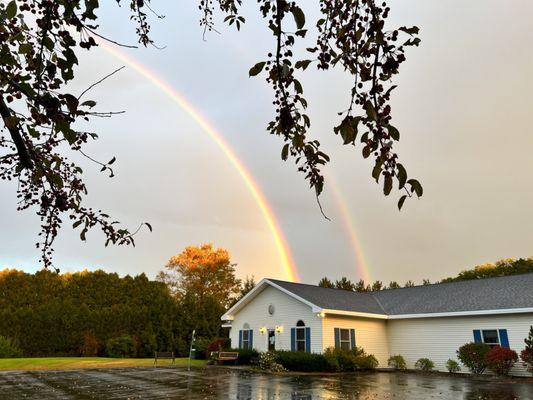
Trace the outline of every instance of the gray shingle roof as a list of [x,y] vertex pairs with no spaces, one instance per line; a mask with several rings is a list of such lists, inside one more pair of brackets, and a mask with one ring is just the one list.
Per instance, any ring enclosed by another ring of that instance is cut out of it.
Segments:
[[511,276],[445,283],[386,290],[364,293],[360,293],[336,289],[321,288],[317,286],[270,279],[269,280],[321,308],[338,310],[391,315],[416,314],[492,310],[533,307],[533,273]]

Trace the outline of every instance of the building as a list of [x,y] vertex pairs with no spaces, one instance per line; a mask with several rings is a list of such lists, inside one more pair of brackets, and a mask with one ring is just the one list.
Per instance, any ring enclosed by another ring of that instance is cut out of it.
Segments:
[[[276,350],[296,350],[319,353],[329,347],[351,348],[358,345],[377,358],[381,367],[387,367],[387,360],[391,355],[400,354],[405,358],[408,368],[413,368],[416,360],[425,356],[433,361],[437,370],[446,371],[445,364],[448,359],[456,359],[456,350],[463,344],[475,341],[512,348],[519,353],[524,347],[524,340],[533,324],[533,274],[520,275],[428,285],[361,293],[265,278],[252,290],[223,315],[224,326],[229,327],[232,347],[253,348],[259,351]],[[529,374],[519,361],[512,370],[513,375],[524,375]]]

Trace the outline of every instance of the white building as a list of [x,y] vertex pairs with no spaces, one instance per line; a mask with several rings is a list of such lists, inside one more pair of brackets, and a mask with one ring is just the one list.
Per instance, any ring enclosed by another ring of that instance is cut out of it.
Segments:
[[[388,359],[391,355],[400,354],[405,358],[408,368],[414,368],[414,363],[420,358],[427,357],[433,361],[437,370],[446,371],[445,364],[448,359],[456,359],[456,350],[462,345],[469,342],[483,342],[512,348],[519,353],[524,347],[524,340],[533,324],[533,274],[511,276],[429,285],[362,293],[269,279],[264,279],[251,291],[223,315],[222,319],[229,328],[232,347],[253,348],[259,351],[276,350],[295,350],[319,353],[329,347],[351,348],[358,345],[378,359],[380,367],[386,368]],[[512,375],[529,375],[519,361],[512,370]]]

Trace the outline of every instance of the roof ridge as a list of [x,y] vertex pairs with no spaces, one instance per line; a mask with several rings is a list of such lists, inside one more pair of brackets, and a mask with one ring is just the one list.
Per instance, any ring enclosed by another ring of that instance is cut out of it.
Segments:
[[509,279],[514,277],[526,275],[533,275],[533,272],[528,272],[524,273],[499,276],[460,280],[455,281],[443,282],[436,282],[428,284],[420,284],[406,287],[390,288],[381,289],[376,291],[367,291],[359,292],[354,290],[350,290],[338,288],[329,288],[307,283],[287,281],[286,280],[266,278],[267,280],[274,281],[282,282],[299,285],[310,286],[318,288],[325,289],[338,290],[353,293],[363,294],[366,293],[371,295],[385,291],[390,291],[423,287],[463,283],[475,281],[480,281],[495,280],[505,278]]

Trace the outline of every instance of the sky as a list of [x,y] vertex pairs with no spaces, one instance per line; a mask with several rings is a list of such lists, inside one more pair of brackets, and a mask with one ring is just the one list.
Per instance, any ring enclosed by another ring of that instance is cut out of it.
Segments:
[[[527,0],[497,1],[487,0],[426,2],[411,0],[391,0],[391,25],[419,25],[422,42],[419,48],[410,48],[401,70],[393,100],[393,120],[402,137],[397,149],[404,166],[424,185],[424,197],[406,202],[401,212],[396,209],[398,194],[385,197],[370,175],[372,164],[360,156],[361,148],[343,147],[331,130],[338,118],[336,113],[346,107],[351,79],[340,70],[323,73],[309,69],[301,75],[312,121],[311,135],[319,140],[333,161],[325,168],[326,186],[321,201],[330,221],[321,216],[314,195],[292,162],[281,162],[281,140],[267,134],[265,128],[273,113],[270,90],[262,78],[248,79],[249,67],[264,59],[275,43],[257,12],[257,4],[249,3],[243,11],[247,21],[239,33],[217,21],[220,34],[211,33],[203,41],[197,6],[153,1],[152,6],[166,18],[152,21],[153,38],[162,49],[119,50],[181,95],[221,136],[251,176],[266,199],[285,238],[301,282],[316,283],[321,277],[404,281],[438,280],[479,264],[503,259],[533,256],[533,126],[529,120],[533,106],[533,27],[531,19],[533,3]],[[107,160],[116,155],[115,179],[108,179],[94,166],[84,164],[89,192],[87,204],[107,211],[130,227],[149,220],[155,231],[142,231],[136,239],[137,247],[104,247],[101,233],[91,232],[86,243],[67,225],[56,243],[55,265],[63,271],[100,268],[123,275],[144,273],[153,278],[170,257],[189,245],[209,243],[229,250],[239,276],[288,278],[271,230],[261,210],[238,170],[196,120],[148,79],[111,52],[102,48],[83,55],[71,90],[78,92],[123,64],[125,69],[90,92],[100,111],[123,110],[125,114],[91,122],[90,129],[99,133],[101,139],[87,148],[92,157]],[[0,188],[0,267],[17,268],[32,272],[41,268],[35,244],[40,223],[32,212],[16,212],[15,188],[3,182]],[[109,2],[100,13],[102,32],[120,42],[131,43],[136,39],[126,11]],[[307,21],[313,21],[317,11],[306,4]]]

